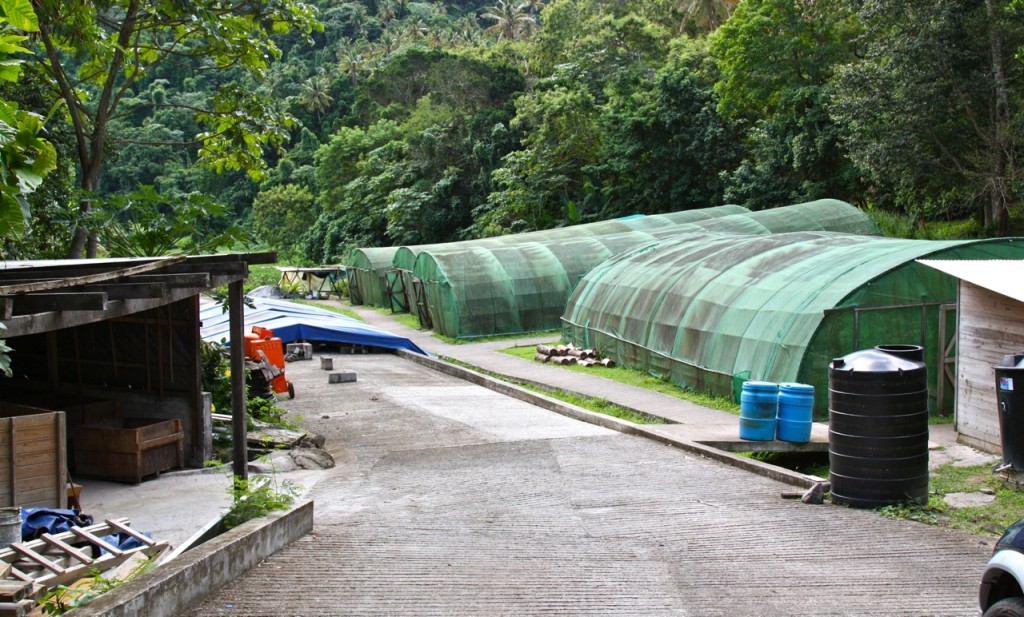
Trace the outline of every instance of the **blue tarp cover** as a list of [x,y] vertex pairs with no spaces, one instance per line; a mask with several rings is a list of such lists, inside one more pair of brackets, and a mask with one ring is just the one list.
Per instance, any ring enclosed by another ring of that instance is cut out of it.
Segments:
[[[270,329],[283,343],[302,342],[339,343],[372,346],[388,349],[404,349],[425,355],[429,355],[408,339],[371,326],[349,317],[320,308],[288,301],[265,298],[251,298],[256,309],[246,306],[244,310],[244,332],[249,332],[252,326],[259,326]],[[229,342],[229,317],[220,303],[203,305],[200,310],[201,328],[201,338],[211,342]]]

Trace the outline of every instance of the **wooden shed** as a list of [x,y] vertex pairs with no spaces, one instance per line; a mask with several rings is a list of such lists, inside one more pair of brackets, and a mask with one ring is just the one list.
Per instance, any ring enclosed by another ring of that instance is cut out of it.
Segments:
[[1002,449],[997,402],[994,366],[1000,363],[1006,355],[1024,351],[1024,261],[983,260],[963,261],[920,260],[926,265],[951,275],[959,279],[957,306],[955,421],[959,442],[987,451],[998,453]]
[[[11,349],[12,378],[0,377],[0,418],[35,412],[58,414],[48,448],[57,451],[45,462],[78,474],[132,482],[170,468],[201,465],[213,455],[209,397],[201,389],[199,295],[226,285],[237,311],[232,310],[232,331],[242,333],[241,288],[250,264],[274,263],[274,253],[148,258],[0,262],[0,322],[7,327],[2,333]],[[24,475],[14,465],[4,468],[0,454],[0,495],[18,495],[17,480]],[[244,419],[244,371],[238,370],[232,388]],[[232,346],[232,366],[243,367],[242,348]],[[63,506],[65,491],[60,481],[59,499],[50,505]]]

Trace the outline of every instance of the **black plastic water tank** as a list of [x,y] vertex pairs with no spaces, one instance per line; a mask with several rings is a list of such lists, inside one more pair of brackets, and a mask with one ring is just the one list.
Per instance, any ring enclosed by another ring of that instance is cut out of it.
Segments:
[[829,379],[829,449],[832,503],[869,508],[913,500],[924,505],[928,498],[928,446],[927,369],[922,360],[924,351],[918,346],[885,346],[856,352],[830,362]]

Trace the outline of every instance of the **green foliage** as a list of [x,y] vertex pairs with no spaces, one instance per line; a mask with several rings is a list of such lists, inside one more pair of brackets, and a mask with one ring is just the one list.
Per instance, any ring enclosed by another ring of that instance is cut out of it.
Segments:
[[[633,89],[611,97],[599,122],[605,137],[600,162],[590,167],[591,175],[601,185],[601,217],[624,215],[640,212],[651,213],[721,205],[724,188],[723,173],[733,168],[740,155],[738,132],[716,113],[717,99],[713,91],[713,68],[707,66],[707,46],[704,40],[675,40],[668,58],[652,79],[642,81]],[[595,209],[587,208],[587,213],[593,215]]]
[[258,264],[249,266],[249,272],[244,284],[244,290],[248,292],[258,287],[277,285],[281,277],[281,272],[277,270],[273,264]]
[[[37,114],[20,109],[17,104],[0,98],[0,240],[21,237],[28,230],[30,214],[27,196],[40,186],[46,174],[56,168],[56,151],[53,145],[43,137],[43,118]],[[19,32],[38,32],[38,21],[31,3],[27,0],[2,0],[0,4],[0,81],[14,83],[20,78],[23,59],[11,56],[28,52],[22,45],[29,38]]]
[[[99,193],[109,148],[128,143],[164,146],[170,134],[144,128],[121,134],[117,131],[144,126],[148,120],[167,118],[167,109],[186,110],[199,123],[174,146],[189,147],[199,161],[218,171],[243,170],[253,177],[261,177],[265,167],[263,147],[278,148],[286,141],[293,119],[276,100],[252,88],[252,81],[265,78],[270,62],[282,55],[273,38],[293,32],[307,36],[319,27],[313,6],[293,0],[225,5],[217,0],[200,0],[183,4],[163,3],[154,11],[145,3],[120,0],[113,2],[37,3],[39,31],[35,39],[36,65],[52,84],[74,133],[80,187],[87,193],[78,206],[83,213],[92,209],[92,196]],[[182,69],[190,76],[174,76],[202,88],[202,96],[168,96],[155,88],[149,100],[126,95],[144,90],[159,74]],[[87,229],[76,227],[69,251],[70,256],[95,253]],[[128,152],[133,159],[141,154]]]
[[[1024,493],[1004,485],[1001,479],[987,465],[971,466],[957,466],[947,462],[930,473],[929,486],[932,493],[924,506],[913,502],[890,505],[879,509],[882,514],[891,518],[919,521],[928,524],[966,530],[976,534],[999,535],[1011,524],[1019,519],[1024,508]],[[995,497],[988,505],[966,507],[952,507],[946,504],[943,496],[951,493],[974,493],[984,490]]]
[[[24,234],[27,230],[30,218],[27,196],[39,187],[45,175],[56,168],[56,151],[52,144],[42,137],[43,129],[43,120],[39,115],[19,109],[12,103],[0,100],[0,238],[15,237]],[[0,50],[4,36],[0,33]]]
[[[673,211],[731,202],[759,209],[829,196],[913,217],[904,235],[927,237],[1003,233],[1002,214],[1019,207],[1020,99],[1024,37],[1018,0],[965,3],[954,0],[817,0],[699,0],[500,2],[343,2],[283,0],[223,7],[212,0],[135,13],[132,2],[39,3],[39,33],[11,44],[37,51],[24,96],[0,89],[21,110],[46,116],[60,92],[59,122],[49,122],[60,168],[32,197],[33,233],[4,243],[5,257],[80,255],[95,221],[78,213],[99,197],[128,194],[143,184],[180,199],[197,192],[213,195],[237,224],[257,231],[266,245],[294,263],[340,262],[355,247],[439,242],[564,225],[629,214]],[[24,203],[0,205],[0,226],[24,224]],[[74,205],[69,183],[75,173],[86,198]],[[11,21],[4,32],[20,37],[33,26]],[[972,216],[978,227],[952,230],[944,225]],[[31,3],[11,0],[13,21]]]
[[83,587],[69,587],[65,585],[59,585],[45,595],[40,600],[40,609],[44,615],[62,615],[74,609],[84,606],[98,597],[151,570],[157,565],[155,561],[147,559],[136,566],[123,578],[105,578],[97,568],[91,569],[88,575],[88,585]]
[[103,201],[101,206],[93,211],[90,223],[98,233],[102,245],[110,256],[119,257],[133,256],[142,257],[175,254],[196,254],[213,253],[220,249],[233,246],[245,238],[239,228],[227,223],[227,208],[200,194],[177,197],[161,195],[151,186],[143,186],[128,195],[114,195]]
[[[475,228],[482,236],[554,227],[562,217],[565,205],[572,197],[580,195],[587,181],[584,169],[599,162],[602,135],[597,123],[598,107],[589,89],[579,84],[570,87],[559,85],[527,94],[516,100],[517,114],[511,125],[526,134],[522,149],[507,154],[492,176],[495,189],[488,197],[486,206],[475,210]],[[577,201],[584,204],[585,196]]]
[[263,516],[271,512],[289,509],[293,504],[298,494],[298,490],[289,482],[285,481],[280,488],[275,486],[271,478],[265,476],[261,476],[245,480],[235,477],[229,491],[232,501],[232,505],[222,519],[222,523],[225,529],[232,529],[249,520]]
[[1020,87],[1024,66],[1015,51],[1024,43],[1024,25],[1018,16],[1009,12],[1005,1],[964,3],[956,0],[877,0],[855,6],[866,30],[857,42],[863,58],[838,68],[832,114],[844,126],[851,157],[878,189],[871,198],[881,207],[929,219],[954,219],[973,214],[988,232],[1007,233],[1008,204],[1019,203],[1020,172],[1012,161],[1024,143],[1024,133],[1020,132],[1022,103]]
[[[6,345],[2,336],[0,336],[0,373],[7,377],[11,377],[13,373],[11,367],[11,360],[8,352],[13,351],[13,349],[7,345]],[[8,328],[2,323],[0,323],[0,335]]]
[[297,257],[296,250],[301,244],[302,237],[309,227],[310,221],[315,219],[312,193],[307,189],[293,184],[277,185],[258,194],[253,203],[253,229],[262,242],[278,252],[279,259],[283,261],[292,261]]
[[277,405],[275,400],[266,399],[256,396],[247,397],[247,421],[257,421],[285,428],[292,429],[297,428],[295,424],[286,418],[287,411]]
[[317,154],[317,185],[320,216],[305,239],[305,259],[321,263],[335,262],[358,246],[420,243],[455,239],[472,224],[472,211],[484,204],[491,187],[491,171],[514,144],[500,123],[509,119],[511,98],[525,86],[522,77],[498,55],[408,48],[394,54],[372,77],[358,86],[361,112],[376,119],[364,127],[341,127]]
[[212,408],[214,412],[223,413],[230,413],[232,402],[232,388],[230,370],[230,357],[227,349],[221,344],[205,341],[200,342],[200,374],[202,391],[211,393]]
[[758,209],[779,206],[824,197],[853,199],[860,194],[859,175],[847,158],[841,130],[827,112],[827,104],[831,97],[830,82],[835,66],[855,60],[853,42],[859,31],[858,21],[840,0],[806,3],[793,0],[754,0],[740,3],[732,17],[711,36],[711,54],[717,59],[721,77],[715,84],[720,114],[747,126],[746,155],[738,167],[726,173],[727,185],[725,200]]
[[881,515],[894,520],[909,520],[932,525],[938,525],[944,520],[945,504],[940,496],[932,495],[924,505],[912,500],[884,506],[878,509]]

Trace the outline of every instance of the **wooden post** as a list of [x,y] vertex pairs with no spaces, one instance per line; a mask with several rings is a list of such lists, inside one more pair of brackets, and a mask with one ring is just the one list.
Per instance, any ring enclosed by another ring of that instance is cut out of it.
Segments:
[[236,477],[243,480],[247,480],[247,442],[246,419],[246,394],[244,352],[244,326],[243,281],[239,280],[229,284],[229,313],[230,357],[232,392],[233,461],[233,472]]

